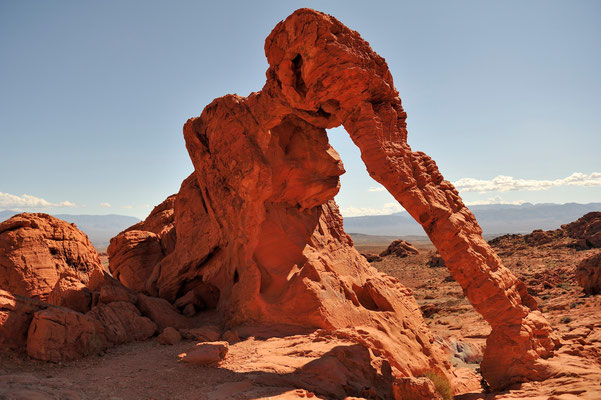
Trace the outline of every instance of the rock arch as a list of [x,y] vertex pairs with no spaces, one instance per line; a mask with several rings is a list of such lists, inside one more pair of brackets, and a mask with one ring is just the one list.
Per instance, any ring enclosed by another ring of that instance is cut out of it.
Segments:
[[453,377],[450,367],[425,326],[411,292],[394,279],[376,272],[356,251],[342,227],[342,219],[333,200],[339,188],[339,176],[345,171],[339,158],[328,142],[326,129],[343,125],[358,148],[370,175],[384,186],[422,226],[474,307],[493,326],[482,366],[483,375],[496,389],[521,380],[541,378],[545,374],[542,359],[550,356],[557,344],[550,327],[519,280],[507,269],[481,236],[482,231],[450,182],[444,180],[433,160],[422,152],[413,152],[407,143],[406,116],[385,60],[374,52],[366,41],[332,17],[309,9],[298,10],[277,25],[266,40],[265,50],[269,65],[264,89],[245,98],[233,94],[216,99],[204,109],[200,117],[188,120],[184,127],[186,145],[196,171],[184,181],[174,203],[175,246],[154,266],[146,283],[146,291],[173,301],[191,291],[202,292],[207,285],[219,289],[218,309],[227,314],[230,325],[250,322],[286,324],[342,331],[382,351],[398,374],[410,377],[432,368]]

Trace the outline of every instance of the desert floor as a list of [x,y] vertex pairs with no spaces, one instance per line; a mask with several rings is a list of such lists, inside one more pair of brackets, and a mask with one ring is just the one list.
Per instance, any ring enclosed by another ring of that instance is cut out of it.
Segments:
[[[291,344],[283,339],[264,340],[259,338],[250,338],[231,346],[225,361],[218,367],[201,367],[180,363],[177,356],[195,344],[187,340],[173,346],[161,346],[155,339],[111,348],[104,354],[69,363],[55,364],[36,361],[23,356],[0,354],[0,398],[41,399],[49,398],[72,399],[235,399],[262,398],[300,398],[311,395],[278,378],[282,373],[309,360],[310,356],[299,359],[298,352],[281,350]],[[503,393],[487,394],[484,390],[458,396],[462,399],[552,399],[601,399],[601,296],[585,296],[574,280],[574,269],[578,262],[600,249],[578,251],[554,243],[531,247],[508,239],[496,245],[495,249],[508,267],[525,282],[561,338],[563,345],[553,362],[559,373],[545,382],[528,383]],[[489,329],[485,321],[477,314],[463,295],[461,287],[451,278],[445,267],[432,268],[426,264],[435,251],[428,241],[413,241],[420,254],[399,258],[391,255],[371,264],[378,269],[395,277],[412,290],[427,323],[438,341],[449,349],[449,356],[455,366],[477,369]],[[362,253],[379,253],[388,245],[382,240],[369,242],[358,240],[355,247]],[[15,397],[5,397],[9,388]],[[263,361],[270,356],[272,365]]]

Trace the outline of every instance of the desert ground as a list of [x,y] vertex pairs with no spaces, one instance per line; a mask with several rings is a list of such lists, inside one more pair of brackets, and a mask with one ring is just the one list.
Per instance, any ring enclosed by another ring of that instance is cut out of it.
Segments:
[[[72,362],[50,363],[34,360],[22,354],[2,353],[0,367],[0,399],[209,399],[298,398],[315,396],[310,392],[296,387],[293,381],[281,380],[278,375],[284,375],[311,359],[310,355],[299,359],[298,352],[292,351],[290,337],[266,339],[256,330],[236,332],[243,340],[230,346],[230,351],[220,365],[200,366],[181,363],[177,357],[195,344],[196,340],[184,340],[174,345],[160,345],[155,338],[111,348],[99,355]],[[505,237],[492,242],[505,264],[528,285],[529,291],[534,294],[541,310],[561,337],[566,362],[577,366],[584,358],[601,366],[601,296],[586,296],[573,275],[577,265],[584,259],[598,253],[600,249],[578,250],[567,247],[565,241],[555,241],[540,245],[526,245],[520,237]],[[479,376],[479,365],[490,328],[466,299],[461,288],[452,278],[444,266],[433,267],[428,264],[437,252],[426,238],[413,238],[414,247],[420,252],[403,257],[390,255],[371,263],[379,270],[397,278],[412,291],[436,340],[443,344],[453,365],[458,368],[470,368]],[[455,398],[460,399],[512,399],[535,398],[546,399],[599,398],[598,375],[589,376],[583,375],[562,376],[542,382],[527,383],[502,393],[489,393],[485,386]],[[390,237],[360,236],[356,247],[360,252],[379,254],[387,248]],[[218,316],[207,313],[202,324],[212,327],[219,338]],[[101,252],[101,260],[108,263],[107,255]]]

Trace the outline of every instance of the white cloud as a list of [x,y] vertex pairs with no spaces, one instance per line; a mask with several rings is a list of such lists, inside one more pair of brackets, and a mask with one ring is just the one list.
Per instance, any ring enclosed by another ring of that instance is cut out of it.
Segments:
[[121,207],[124,209],[131,209],[134,207],[131,205],[125,205]]
[[63,207],[76,207],[75,203],[68,201],[64,201],[56,203],[53,203],[41,198],[25,194],[18,196],[7,193],[0,192],[0,208],[8,209],[13,208],[23,209],[40,208]]
[[578,186],[585,187],[601,186],[601,172],[594,172],[588,175],[578,172],[576,172],[567,177],[551,180],[516,179],[510,176],[506,176],[500,175],[490,180],[480,180],[472,178],[463,178],[453,183],[459,191],[466,192],[477,192],[484,193],[488,192],[527,191],[534,191],[545,190],[553,187],[568,186]]
[[348,207],[340,210],[344,217],[349,217],[371,215],[388,215],[393,213],[405,211],[404,208],[397,203],[385,203],[381,208],[361,207]]
[[371,192],[382,192],[386,190],[384,187],[380,186],[376,187],[369,187],[368,191]]
[[497,196],[498,197],[492,197],[485,200],[478,200],[464,203],[468,206],[475,205],[489,205],[493,204],[514,205],[520,205],[525,203],[527,202],[523,200],[511,201],[505,201],[501,199],[501,198]]
[[112,207],[110,203],[105,202],[101,202],[103,203],[100,203],[100,206],[105,208],[109,208]]

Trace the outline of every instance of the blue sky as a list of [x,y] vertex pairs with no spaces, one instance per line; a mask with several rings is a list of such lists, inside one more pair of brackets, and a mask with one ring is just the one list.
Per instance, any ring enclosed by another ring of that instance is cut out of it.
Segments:
[[[425,151],[436,160],[445,178],[457,184],[467,204],[535,202],[601,202],[601,120],[601,1],[422,1],[418,2],[312,1],[203,2],[197,1],[32,1],[24,2],[0,0],[0,208],[79,214],[118,213],[144,217],[154,205],[179,189],[180,182],[193,170],[182,137],[182,125],[215,98],[228,93],[248,94],[263,87],[267,65],[263,50],[264,40],[276,23],[299,7],[310,7],[332,14],[352,29],[357,30],[388,63],[408,115],[409,142],[415,150]],[[337,200],[346,216],[400,210],[392,198],[367,176],[358,152],[342,129],[334,129],[330,136],[347,169]]]

